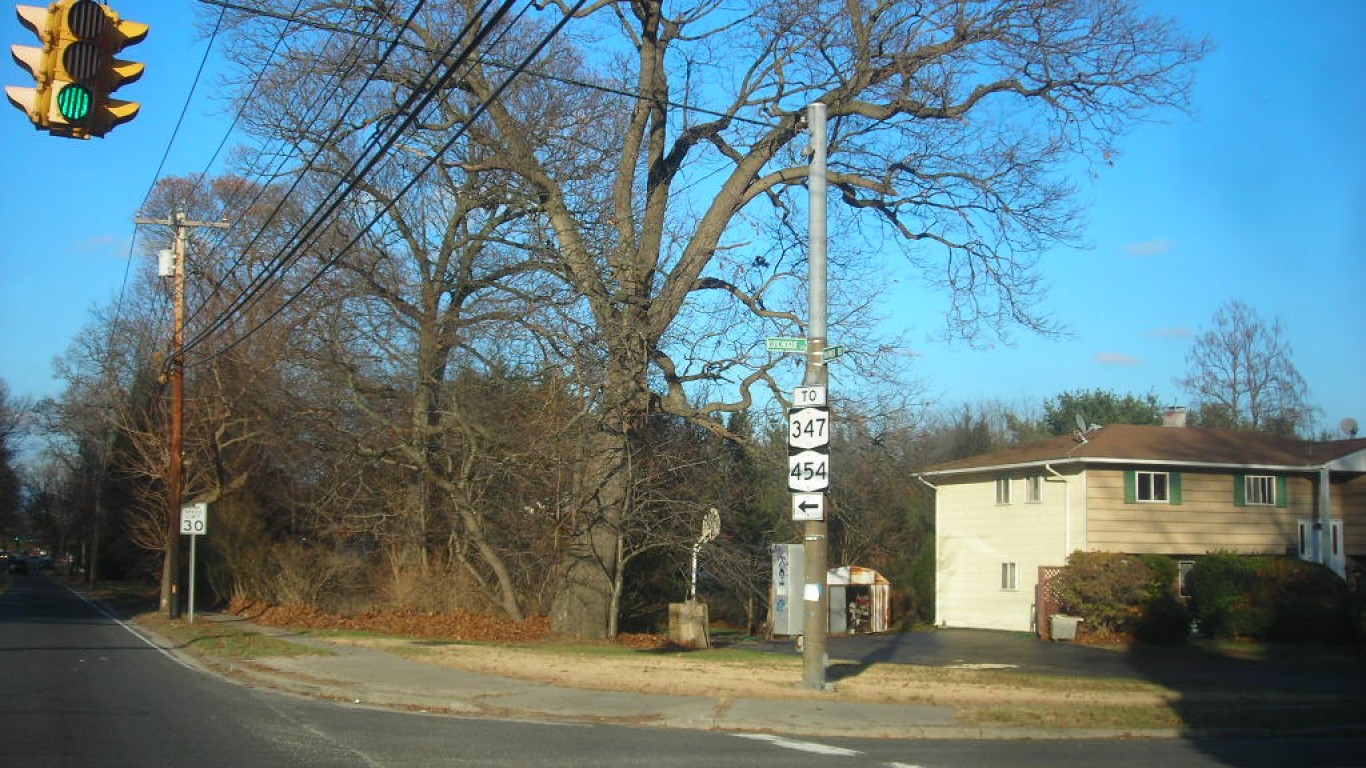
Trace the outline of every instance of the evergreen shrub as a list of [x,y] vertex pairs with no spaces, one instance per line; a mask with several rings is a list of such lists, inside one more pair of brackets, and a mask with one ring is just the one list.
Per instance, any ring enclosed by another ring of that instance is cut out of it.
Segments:
[[1193,615],[1204,635],[1222,638],[1243,637],[1282,642],[1352,642],[1358,636],[1360,623],[1359,608],[1343,580],[1326,567],[1288,557],[1245,556],[1219,551],[1198,559],[1188,578]]

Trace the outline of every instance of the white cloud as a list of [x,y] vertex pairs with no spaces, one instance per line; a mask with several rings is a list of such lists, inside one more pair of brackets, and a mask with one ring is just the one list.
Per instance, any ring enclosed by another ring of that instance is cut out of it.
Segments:
[[1192,338],[1196,335],[1194,330],[1187,327],[1178,326],[1176,327],[1162,327],[1154,329],[1151,333],[1151,336],[1161,339],[1181,339]]
[[1139,359],[1123,353],[1103,352],[1105,353],[1098,353],[1095,357],[1096,362],[1105,365],[1136,366],[1142,364]]
[[1166,239],[1158,239],[1131,243],[1125,246],[1126,253],[1135,256],[1155,256],[1164,254],[1168,252],[1172,249],[1173,245],[1171,241]]

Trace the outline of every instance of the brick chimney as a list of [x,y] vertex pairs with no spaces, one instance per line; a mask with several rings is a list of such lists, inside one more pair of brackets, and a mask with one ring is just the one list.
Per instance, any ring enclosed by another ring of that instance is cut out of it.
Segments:
[[1166,409],[1163,414],[1163,426],[1168,427],[1183,428],[1187,426],[1187,408],[1179,406],[1171,406]]

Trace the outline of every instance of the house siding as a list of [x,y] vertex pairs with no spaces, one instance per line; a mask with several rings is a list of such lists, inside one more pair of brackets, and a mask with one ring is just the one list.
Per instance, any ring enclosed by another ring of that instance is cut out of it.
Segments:
[[1366,560],[1366,477],[1356,477],[1345,483],[1333,485],[1331,503],[1334,511],[1333,516],[1343,520],[1344,551],[1347,556]]
[[1305,477],[1289,477],[1286,484],[1288,500],[1286,507],[1235,506],[1233,489],[1235,474],[1181,471],[1182,503],[1125,503],[1125,470],[1088,470],[1087,475],[1087,545],[1090,550],[1177,555],[1201,554],[1211,551],[1233,551],[1248,554],[1283,554],[1296,551],[1299,519],[1312,516],[1314,505],[1313,483]]
[[[936,519],[936,623],[945,626],[1025,631],[1033,630],[1033,610],[1038,567],[1063,565],[1066,558],[1068,497],[1071,493],[1072,545],[1081,546],[1084,492],[1080,476],[1074,475],[1065,483],[1052,478],[1044,482],[1042,502],[1026,503],[1024,474],[1012,476],[1012,504],[995,503],[995,477],[979,477],[970,481],[940,485],[937,492]],[[1001,589],[1001,563],[1015,563],[1017,586],[1014,590]]]

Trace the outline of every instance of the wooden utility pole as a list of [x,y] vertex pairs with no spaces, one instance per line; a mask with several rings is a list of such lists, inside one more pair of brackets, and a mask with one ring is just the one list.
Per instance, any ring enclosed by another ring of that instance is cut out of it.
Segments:
[[170,619],[179,619],[180,521],[183,473],[184,359],[186,244],[188,230],[194,228],[228,228],[227,222],[191,221],[180,211],[175,211],[169,219],[135,218],[135,223],[169,226],[174,228],[173,259],[174,310],[173,347],[169,374],[172,402],[168,440],[168,522],[160,607]]

